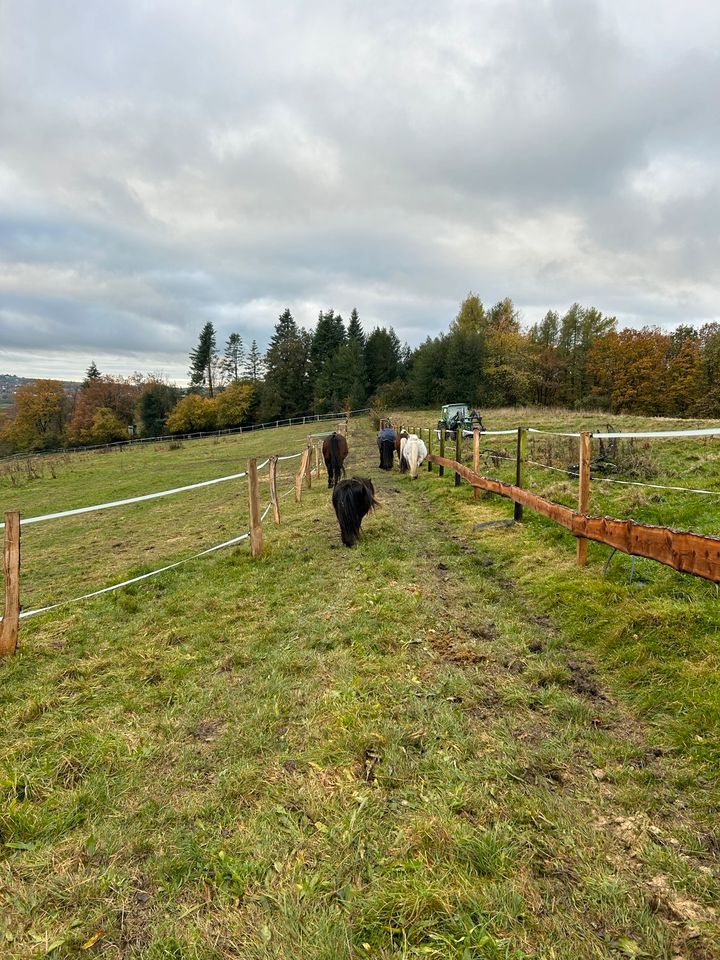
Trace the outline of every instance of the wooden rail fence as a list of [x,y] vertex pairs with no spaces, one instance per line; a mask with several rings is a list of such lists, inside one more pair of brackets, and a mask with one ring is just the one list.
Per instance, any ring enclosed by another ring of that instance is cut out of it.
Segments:
[[[589,464],[590,434],[583,434],[581,439],[580,486],[579,506],[577,510],[544,498],[525,489],[521,486],[486,477],[457,461],[433,454],[427,456],[431,462],[452,470],[478,490],[484,490],[510,499],[518,506],[532,509],[568,529],[578,540],[578,564],[584,564],[587,559],[587,541],[592,540],[612,547],[630,555],[648,558],[669,566],[679,571],[720,583],[720,538],[659,526],[608,517],[592,516],[587,513],[590,476]],[[518,462],[523,441],[518,437]]]

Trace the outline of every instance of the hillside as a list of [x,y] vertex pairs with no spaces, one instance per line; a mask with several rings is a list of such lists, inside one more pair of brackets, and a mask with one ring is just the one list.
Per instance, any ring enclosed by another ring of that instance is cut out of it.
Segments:
[[[6,736],[0,746],[0,933],[8,957],[226,958],[553,958],[682,957],[709,960],[720,952],[720,837],[717,830],[720,712],[716,587],[644,561],[630,584],[624,557],[602,574],[607,551],[591,546],[589,567],[576,569],[573,537],[530,513],[514,528],[474,530],[476,522],[512,516],[512,506],[423,469],[418,480],[378,471],[374,435],[367,420],[351,422],[349,472],[372,476],[382,506],[364,522],[365,540],[353,551],[342,548],[324,479],[297,503],[285,496],[281,527],[265,521],[266,553],[255,561],[242,544],[113,594],[24,621],[18,656],[0,664],[0,708]],[[180,558],[247,529],[245,481],[234,481],[185,494],[23,529],[24,608],[79,594]],[[247,457],[298,451],[305,437],[302,427],[228,438],[61,458],[37,480],[0,478],[3,509],[20,508],[25,516],[145,493],[240,471]],[[686,445],[651,454],[656,482],[698,466],[693,482],[718,485],[716,445]],[[643,496],[635,505],[663,522],[677,500]],[[572,480],[544,479],[539,469],[529,481],[572,502]],[[546,414],[545,426],[575,428],[583,415]],[[703,503],[687,520],[716,525],[717,507]],[[614,506],[631,509],[632,489],[612,494]],[[517,411],[495,412],[492,427],[509,426]],[[281,486],[288,491],[297,460],[286,462]],[[428,426],[433,414],[416,411],[406,421]],[[616,419],[617,428],[652,422]]]
[[[0,408],[4,407],[8,408],[12,406],[17,389],[27,384],[33,383],[37,378],[29,378],[21,377],[10,374],[0,374]],[[63,382],[66,391],[72,391],[80,386],[80,382],[68,381]]]

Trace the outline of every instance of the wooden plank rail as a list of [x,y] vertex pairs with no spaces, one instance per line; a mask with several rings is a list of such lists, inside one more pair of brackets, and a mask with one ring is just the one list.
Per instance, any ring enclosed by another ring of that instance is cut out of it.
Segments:
[[575,536],[605,544],[628,554],[648,558],[669,566],[679,571],[720,583],[720,538],[659,526],[608,517],[594,517],[546,499],[512,484],[486,477],[453,460],[429,454],[433,462],[458,472],[473,486],[500,495],[543,515],[566,528]]

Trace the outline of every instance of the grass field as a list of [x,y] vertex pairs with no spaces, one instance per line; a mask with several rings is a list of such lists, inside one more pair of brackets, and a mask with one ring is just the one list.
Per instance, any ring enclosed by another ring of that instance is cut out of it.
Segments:
[[[0,665],[0,940],[4,957],[213,958],[552,958],[679,957],[709,960],[720,955],[719,709],[718,602],[715,587],[643,560],[627,584],[628,559],[618,557],[603,578],[604,551],[591,545],[589,567],[578,572],[571,535],[530,514],[513,529],[474,531],[476,521],[511,516],[512,505],[496,498],[473,499],[471,488],[423,470],[418,481],[379,472],[369,422],[352,421],[349,471],[373,476],[382,506],[364,523],[365,538],[356,550],[342,549],[327,492],[321,481],[296,504],[286,497],[282,527],[266,523],[266,554],[253,562],[245,545],[192,563],[139,585],[23,622],[18,656]],[[113,511],[24,528],[23,605],[62,599],[174,560],[243,531],[248,521],[244,480]],[[18,506],[26,516],[150,491],[238,471],[249,456],[296,451],[305,438],[301,427],[242,437],[74,457],[40,479],[0,489],[4,509]],[[653,456],[656,482],[698,463],[689,447]],[[717,447],[705,444],[704,467],[689,484],[719,489]],[[531,414],[538,426],[594,426],[579,415]],[[622,490],[608,511],[630,516],[629,494]],[[490,427],[517,424],[504,410],[488,418]],[[432,414],[416,412],[407,421],[429,426]],[[667,509],[667,502],[646,501],[636,509]]]

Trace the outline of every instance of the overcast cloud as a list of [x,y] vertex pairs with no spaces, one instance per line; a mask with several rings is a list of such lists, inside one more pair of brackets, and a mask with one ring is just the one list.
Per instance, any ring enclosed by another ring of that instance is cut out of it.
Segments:
[[182,380],[201,325],[211,319],[222,342],[232,330],[265,346],[277,316],[287,305],[303,325],[312,326],[320,308],[357,309],[366,327],[391,324],[412,346],[445,328],[470,288],[489,304],[509,294],[528,321],[578,300],[635,325],[697,323],[720,318],[720,110],[720,6],[714,2],[582,0],[387,0],[375,4],[346,0],[226,0],[0,0],[0,372],[77,378],[94,358],[103,372],[159,371]]

